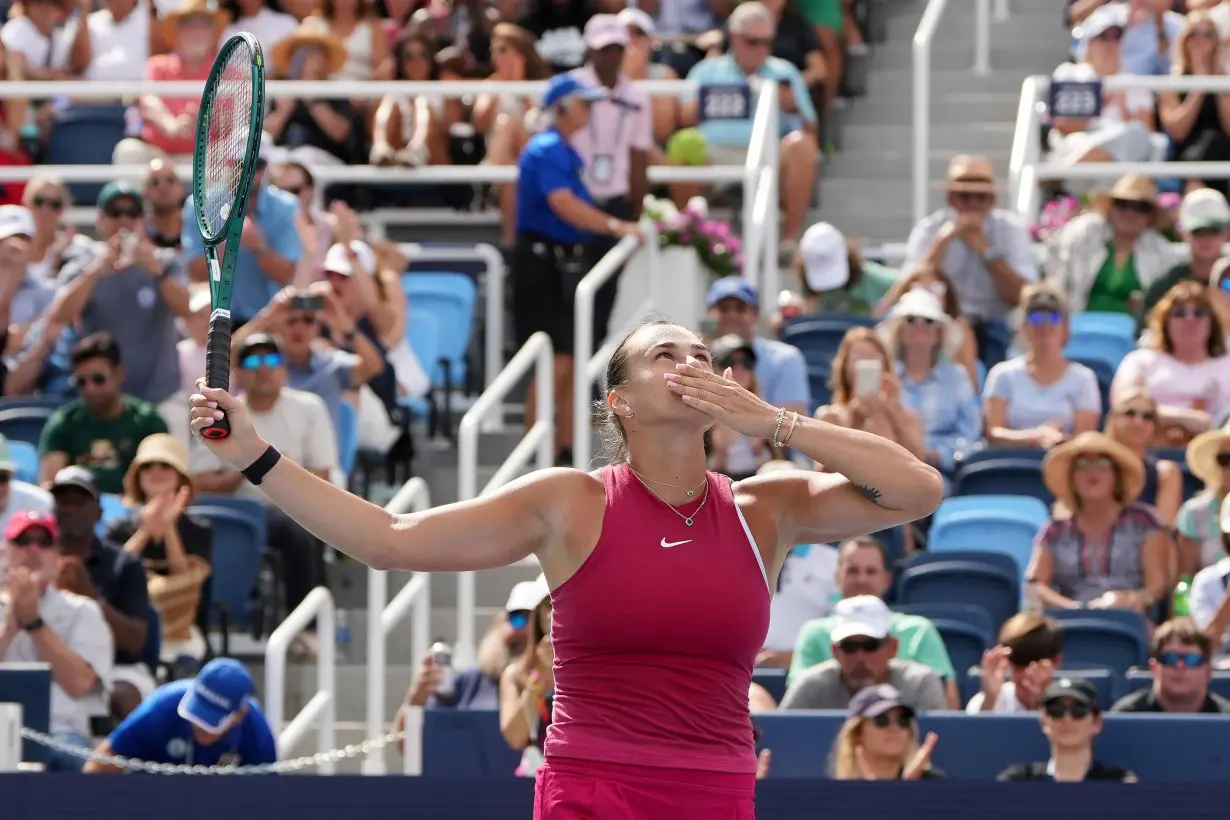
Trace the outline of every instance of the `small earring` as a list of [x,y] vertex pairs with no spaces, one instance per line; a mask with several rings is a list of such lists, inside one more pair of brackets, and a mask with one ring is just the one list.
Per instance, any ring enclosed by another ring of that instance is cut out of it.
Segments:
[[633,416],[632,408],[628,407],[624,407],[625,411],[624,415],[627,419]]

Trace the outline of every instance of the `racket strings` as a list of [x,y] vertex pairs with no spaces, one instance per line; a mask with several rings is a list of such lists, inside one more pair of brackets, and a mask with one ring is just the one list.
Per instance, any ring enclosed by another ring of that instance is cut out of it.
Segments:
[[230,50],[225,66],[220,73],[214,95],[202,115],[210,118],[204,173],[204,205],[202,212],[210,238],[220,238],[227,228],[229,217],[239,193],[250,133],[253,104],[252,59],[245,45]]

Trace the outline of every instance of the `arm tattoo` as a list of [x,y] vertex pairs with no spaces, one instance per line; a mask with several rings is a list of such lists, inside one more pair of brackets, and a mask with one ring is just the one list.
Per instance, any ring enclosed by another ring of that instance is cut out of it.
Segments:
[[879,505],[879,500],[881,496],[881,492],[875,488],[870,486],[854,484],[854,487],[857,491],[870,501],[875,504]]

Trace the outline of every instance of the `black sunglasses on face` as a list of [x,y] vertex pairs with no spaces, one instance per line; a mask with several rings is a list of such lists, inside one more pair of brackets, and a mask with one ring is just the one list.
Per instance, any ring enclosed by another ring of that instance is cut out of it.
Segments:
[[850,654],[858,652],[873,653],[877,651],[883,647],[885,640],[880,638],[868,638],[848,638],[838,643],[838,647],[844,654]]
[[138,219],[142,217],[143,213],[141,207],[131,206],[127,207],[119,206],[107,206],[104,210],[105,215],[113,219],[123,218]]
[[49,549],[54,547],[54,542],[48,534],[41,532],[37,534],[24,534],[14,539],[12,543],[17,546],[24,547],[35,547],[45,549]]
[[1054,719],[1059,719],[1069,714],[1073,719],[1079,720],[1088,717],[1092,711],[1090,707],[1081,703],[1058,701],[1051,701],[1045,705],[1045,710],[1048,716]]
[[1149,214],[1154,211],[1154,207],[1153,203],[1134,200],[1113,199],[1113,207],[1123,211],[1138,214]]
[[1129,418],[1139,418],[1144,421],[1151,422],[1156,420],[1156,413],[1152,411],[1140,410],[1133,408],[1129,408],[1123,411],[1122,410],[1122,415]]
[[1230,452],[1221,452],[1216,455],[1216,462],[1221,467],[1230,467]]
[[1206,308],[1199,306],[1181,306],[1172,310],[1169,315],[1170,318],[1187,319],[1185,318],[1198,319],[1208,318],[1209,312]]
[[890,713],[883,713],[872,718],[872,723],[879,728],[886,728],[895,723],[900,728],[907,729],[911,727],[913,722],[913,717],[904,712],[898,712],[895,716]]
[[1176,667],[1180,665],[1189,668],[1198,668],[1203,667],[1206,663],[1206,658],[1199,652],[1164,652],[1157,655],[1156,659],[1161,666],[1166,667]]
[[31,202],[34,209],[45,208],[56,211],[61,211],[64,207],[64,200],[57,198],[52,198],[39,196],[35,196]]
[[87,384],[100,385],[104,385],[111,377],[107,374],[96,372],[87,374],[75,374],[69,379],[74,387],[80,387]]

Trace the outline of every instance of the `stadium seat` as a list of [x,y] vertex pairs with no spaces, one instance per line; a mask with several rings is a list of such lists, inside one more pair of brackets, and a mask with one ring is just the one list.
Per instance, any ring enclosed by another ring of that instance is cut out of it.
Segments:
[[1148,626],[1145,618],[1138,612],[1126,609],[1048,609],[1044,614],[1062,623],[1075,620],[1084,621],[1105,621],[1113,623],[1135,632],[1147,643],[1148,637]]
[[904,614],[916,615],[932,620],[947,620],[970,625],[983,632],[994,635],[995,631],[990,616],[984,608],[972,604],[935,602],[937,603],[896,604],[891,607],[894,611]]
[[1146,664],[1148,657],[1148,645],[1146,639],[1137,629],[1109,620],[1093,618],[1069,618],[1063,620],[1063,653],[1065,664],[1073,667],[1102,666],[1115,670],[1121,675],[1126,674],[1129,669]]
[[[1122,695],[1130,694],[1141,689],[1150,687],[1154,679],[1151,671],[1147,669],[1131,669],[1124,678],[1124,687]],[[1222,697],[1230,699],[1230,670],[1214,670],[1209,686],[1210,691]]]
[[973,464],[963,464],[954,475],[952,496],[977,495],[1021,495],[1036,498],[1048,506],[1055,500],[1043,483],[1040,461],[1029,459],[1006,458],[981,461]]
[[773,697],[776,702],[780,702],[785,693],[787,686],[787,670],[774,667],[758,667],[753,670],[753,682],[760,685]]
[[[406,323],[406,336],[408,344],[425,372],[431,373],[433,366],[440,360],[440,336],[439,321],[435,315],[424,311],[415,314]],[[434,431],[436,407],[435,399],[430,390],[425,396],[398,400],[403,407],[407,407],[415,418],[428,419]]]
[[1012,556],[1018,564],[1022,581],[1038,532],[1050,518],[1046,505],[1032,496],[968,495],[945,499],[934,514],[928,537],[928,550],[932,552],[944,552],[956,550],[985,550],[1004,553]]
[[267,521],[265,511],[258,502],[227,497],[207,496],[198,499],[188,512],[209,520],[213,528],[212,573],[208,583],[210,598],[213,604],[216,625],[221,629],[225,640],[231,629],[252,624],[254,592],[259,575],[267,538]]
[[[1105,711],[1120,697],[1129,691],[1126,687],[1123,676],[1113,670],[1104,667],[1092,668],[1075,668],[1066,666],[1060,670],[1056,671],[1055,675],[1061,677],[1081,678],[1087,680],[1097,688],[1100,707]],[[966,706],[972,697],[981,689],[981,665],[968,668],[962,690],[962,701]]]
[[995,643],[994,636],[991,630],[971,623],[941,618],[933,618],[932,622],[942,638],[950,660],[958,675],[962,675],[962,671],[980,664],[983,653]]
[[1117,367],[1124,357],[1137,346],[1134,338],[1126,339],[1116,334],[1092,331],[1079,333],[1073,331],[1064,350],[1065,356],[1070,360],[1079,360],[1084,362],[1095,361],[1103,362],[1112,369]]
[[1097,311],[1083,311],[1073,315],[1070,320],[1070,331],[1074,334],[1098,334],[1116,336],[1131,343],[1135,346],[1137,335],[1137,321],[1135,317],[1126,313]]
[[1015,560],[1009,556],[991,552],[964,551],[938,554],[918,553],[910,558],[899,578],[897,600],[904,605],[964,603],[982,607],[991,618],[992,632],[996,632],[1005,621],[1020,609],[1020,582]]
[[9,442],[22,441],[37,447],[44,426],[48,418],[56,411],[52,407],[31,405],[0,409],[0,432]]
[[904,553],[904,534],[901,526],[872,533],[868,536],[879,542],[884,548],[887,559],[887,565],[890,571],[894,570],[902,560]]
[[474,280],[464,274],[438,271],[409,273],[402,276],[403,293],[408,298],[409,324],[413,324],[419,314],[430,313],[438,319],[439,348],[434,362],[421,361],[435,387],[449,391],[466,386],[466,357],[471,336],[477,291]]
[[[45,161],[50,165],[111,165],[114,147],[125,137],[126,123],[126,109],[122,106],[76,104],[56,113],[49,136]],[[103,185],[98,183],[76,183],[67,186],[73,200],[80,203],[95,203]]]
[[[45,733],[49,731],[51,709],[52,677],[50,666],[42,663],[2,663],[0,667],[0,703],[16,703],[22,706],[22,722],[25,727]],[[22,759],[27,762],[45,763],[47,747],[25,738],[22,742]]]
[[1025,447],[992,446],[980,441],[969,449],[958,453],[955,459],[957,467],[974,465],[982,462],[1009,459],[1033,460],[1040,464],[1046,453],[1039,448]]
[[101,536],[112,521],[128,517],[134,511],[127,506],[119,495],[107,493],[103,493],[99,499],[102,512],[101,519],[95,529]]
[[57,409],[67,403],[69,399],[59,396],[21,396],[0,398],[0,411],[17,408],[35,407],[40,408]]
[[422,775],[426,777],[479,777],[510,778],[520,764],[520,753],[511,749],[500,732],[498,713],[494,710],[464,710],[427,708],[423,714],[423,736]]
[[1151,454],[1159,460],[1167,460],[1177,463],[1182,470],[1183,478],[1183,498],[1188,500],[1204,490],[1204,482],[1192,472],[1186,460],[1186,453],[1184,448],[1157,448]]
[[345,477],[349,478],[353,472],[358,451],[358,427],[357,410],[349,401],[341,401],[340,406],[339,427],[337,433],[340,467]]
[[161,664],[162,623],[160,614],[156,608],[152,605],[148,607],[147,616],[148,631],[146,643],[141,652],[141,660],[149,669],[152,675],[157,679]]
[[783,327],[781,340],[795,346],[802,352],[809,368],[814,367],[830,368],[834,356],[843,338],[850,329],[856,327],[873,327],[875,322],[868,317],[840,315],[802,316]]
[[38,478],[39,458],[36,446],[28,442],[15,440],[7,443],[9,455],[17,468],[15,475],[16,480],[37,485]]
[[829,364],[819,365],[808,362],[807,376],[811,401],[811,411],[813,415],[819,407],[832,403],[832,390],[830,384],[832,374]]

